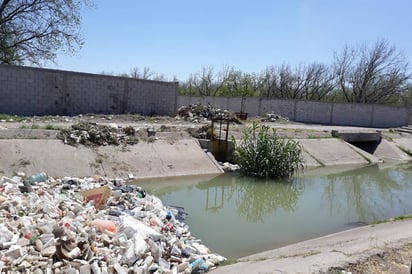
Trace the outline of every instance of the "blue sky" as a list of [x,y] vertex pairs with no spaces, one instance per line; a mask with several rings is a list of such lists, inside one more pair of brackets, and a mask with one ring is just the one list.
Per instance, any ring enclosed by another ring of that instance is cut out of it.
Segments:
[[224,65],[229,65],[246,72],[261,72],[266,66],[286,64],[295,65],[302,63],[320,62],[331,64],[334,52],[340,52],[345,45],[373,44],[379,39],[385,39],[392,45],[403,52],[408,61],[412,63],[412,0],[258,0],[254,1],[232,0],[210,0],[206,1],[186,0],[152,0],[148,1],[128,0],[111,1],[107,0],[96,1],[96,7],[83,12],[82,32],[85,40],[84,47],[73,56],[59,55],[57,61],[59,66],[49,65],[50,68],[94,73],[109,72],[116,74],[127,72],[134,67],[148,67],[156,73],[161,73],[170,78],[174,76],[183,81],[192,73],[199,71],[204,66],[212,66],[218,70]]

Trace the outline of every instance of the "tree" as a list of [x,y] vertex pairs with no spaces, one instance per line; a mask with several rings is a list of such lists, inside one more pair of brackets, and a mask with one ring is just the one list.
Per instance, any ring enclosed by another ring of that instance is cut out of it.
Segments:
[[312,63],[307,65],[301,65],[297,66],[293,69],[288,65],[283,64],[282,66],[274,67],[276,66],[267,67],[265,71],[262,73],[261,88],[259,92],[263,97],[287,99],[323,100],[332,92],[335,86],[333,79],[333,75],[330,71],[329,67],[325,65],[317,63]]
[[208,67],[204,66],[200,72],[190,74],[189,78],[186,82],[182,84],[186,90],[186,94],[190,95],[211,96],[216,95],[216,90],[213,88],[215,80],[215,75],[213,67]]
[[[121,76],[139,79],[150,80],[163,81],[167,81],[167,79],[165,75],[163,74],[156,73],[149,68],[148,67],[144,67],[141,71],[138,67],[135,67],[131,69],[129,74],[125,74]],[[176,80],[175,78],[172,80]]]
[[412,83],[408,83],[407,91],[399,98],[398,99],[399,102],[396,102],[395,104],[407,107],[412,107]]
[[403,55],[394,46],[390,46],[385,40],[378,40],[373,46],[369,48],[365,45],[358,47],[352,47],[346,46],[341,54],[335,54],[334,67],[335,75],[337,83],[347,102],[368,103],[384,103],[394,96],[402,95],[407,89],[408,80],[412,77],[408,72],[408,63]]
[[221,71],[215,72],[215,68],[211,67],[204,66],[201,71],[190,75],[186,81],[181,84],[182,88],[181,90],[181,94],[189,95],[212,96],[220,96],[229,78],[230,74],[234,69],[225,65]]
[[225,79],[222,89],[222,95],[227,96],[238,96],[243,97],[250,96],[254,96],[256,91],[260,85],[259,77],[252,73],[246,73],[239,70],[232,69],[226,74],[226,77],[220,77]]
[[312,63],[304,67],[303,74],[304,80],[303,95],[306,100],[314,100],[321,101],[326,99],[332,92],[336,86],[333,73],[331,72],[330,67],[323,64],[316,63]]
[[71,53],[82,46],[83,42],[80,32],[81,14],[80,16],[81,9],[85,6],[91,7],[91,0],[4,0],[0,2],[0,63],[9,64],[18,64],[29,63],[39,65],[44,61],[55,61],[57,51],[61,50]]

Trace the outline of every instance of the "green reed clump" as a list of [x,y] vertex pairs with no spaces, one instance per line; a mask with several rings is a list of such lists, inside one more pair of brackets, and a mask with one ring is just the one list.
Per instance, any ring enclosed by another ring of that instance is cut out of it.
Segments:
[[244,173],[256,176],[270,178],[281,178],[290,177],[303,167],[302,146],[297,142],[288,138],[279,137],[275,130],[263,125],[261,126],[256,123],[251,124],[253,125],[246,128],[240,141],[238,143],[233,137],[232,139],[235,148],[234,153],[235,159]]

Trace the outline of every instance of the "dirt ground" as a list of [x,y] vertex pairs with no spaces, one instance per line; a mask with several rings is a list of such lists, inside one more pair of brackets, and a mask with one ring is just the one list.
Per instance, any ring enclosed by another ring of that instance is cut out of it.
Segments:
[[[181,118],[166,116],[147,117],[139,115],[91,115],[63,116],[34,116],[20,121],[6,120],[0,120],[0,139],[56,139],[61,129],[68,129],[73,125],[79,124],[81,122],[88,122],[103,125],[112,126],[120,128],[133,127],[135,130],[136,140],[144,142],[151,142],[155,140],[160,139],[172,142],[182,139],[192,138],[209,139],[209,137],[211,122],[205,119],[201,119],[197,122],[188,121]],[[294,128],[293,125],[303,126],[303,124],[282,121],[280,122],[269,122],[264,124],[276,128],[278,135],[293,138],[327,138],[331,137],[330,130],[324,129],[306,129],[298,127]],[[228,139],[241,137],[246,126],[251,125],[254,121],[261,122],[261,118],[257,117],[240,123],[229,122],[229,130]],[[226,135],[226,125],[217,123],[214,127],[214,137],[224,139]],[[149,139],[148,130],[154,130],[156,133],[155,137]]]
[[330,268],[327,272],[322,274],[350,274],[348,273],[357,274],[385,274],[383,273],[399,274],[412,273],[411,267],[412,261],[412,244],[410,244],[400,248],[392,249],[388,249],[383,252],[379,254],[376,254],[362,261],[356,263],[350,264],[344,267],[334,267]]
[[[120,127],[133,126],[141,136],[145,135],[148,128],[153,128],[157,133],[161,133],[165,136],[170,135],[170,138],[176,138],[177,133],[184,133],[183,137],[188,137],[185,133],[212,125],[210,121],[205,119],[199,119],[196,123],[175,117],[165,116],[158,116],[150,117],[138,115],[102,115],[86,114],[88,115],[66,116],[39,116],[29,117],[24,120],[0,120],[0,138],[4,139],[23,138],[46,139],[55,137],[55,132],[61,129],[67,129],[72,125],[81,122],[89,122],[101,124],[114,124]],[[254,117],[240,123],[229,123],[229,138],[234,137],[236,138],[241,136],[245,127],[255,122],[262,123],[271,127],[275,128],[277,133],[281,136],[298,139],[303,138],[327,138],[331,137],[331,126],[326,126],[310,125],[283,120],[275,122],[262,122],[263,117]],[[224,138],[226,131],[226,125],[215,124],[215,135],[220,136]],[[31,132],[30,137],[21,132],[23,132]],[[353,127],[339,127],[343,129],[353,129]],[[8,129],[8,136],[3,129]]]

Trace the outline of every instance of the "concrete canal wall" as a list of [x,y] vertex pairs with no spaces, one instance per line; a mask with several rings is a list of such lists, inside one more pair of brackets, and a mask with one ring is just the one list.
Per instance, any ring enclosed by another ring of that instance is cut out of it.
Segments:
[[224,173],[212,157],[201,149],[199,143],[194,139],[175,140],[172,144],[170,141],[158,140],[152,143],[140,142],[125,149],[119,146],[105,146],[94,148],[82,146],[77,147],[66,145],[60,140],[7,139],[0,140],[0,176],[9,176],[14,173],[21,172],[28,174],[34,174],[42,171],[54,177],[74,176],[83,177],[95,174],[102,175],[112,178],[127,178],[128,174],[133,174],[136,179],[163,178],[170,177],[218,174]]
[[[152,143],[141,142],[135,145],[126,148],[111,146],[105,146],[94,148],[82,146],[75,147],[63,144],[61,140],[47,139],[2,139],[0,143],[0,176],[20,172],[31,174],[43,171],[52,176],[89,176],[93,174],[124,178],[131,174],[137,179],[149,179],[173,177],[219,174],[223,172],[209,152],[205,153],[196,139],[184,139],[172,141],[158,140]],[[404,138],[396,139],[392,142],[384,140],[373,155],[339,139],[331,138],[324,139],[296,139],[303,145],[305,165],[308,170],[321,167],[360,166],[379,162],[383,160],[408,161],[412,160],[404,151],[408,151],[412,144],[412,139]]]

